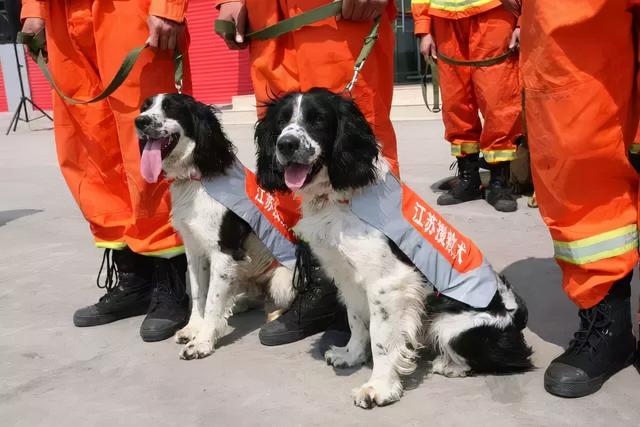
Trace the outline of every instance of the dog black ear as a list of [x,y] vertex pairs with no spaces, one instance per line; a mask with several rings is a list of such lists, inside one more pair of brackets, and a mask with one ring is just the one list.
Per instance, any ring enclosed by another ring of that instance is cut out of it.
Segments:
[[276,156],[276,142],[278,136],[276,114],[274,110],[276,106],[269,106],[265,117],[257,122],[255,129],[255,135],[254,140],[256,147],[256,153],[257,157],[256,164],[256,173],[259,185],[265,190],[269,192],[290,192],[285,183],[283,170],[277,161]]
[[235,149],[232,143],[226,136],[223,131],[219,121],[215,114],[215,110],[203,104],[197,104],[195,110],[192,115],[194,122],[194,138],[195,142],[194,157],[194,163],[203,177],[218,175],[223,173],[233,163],[235,156]]
[[331,184],[334,189],[339,190],[358,188],[368,185],[375,181],[376,175],[376,161],[378,157],[379,150],[375,136],[371,127],[360,110],[353,101],[337,96],[336,101],[336,106],[338,121],[338,127],[330,161],[328,163],[328,172]]

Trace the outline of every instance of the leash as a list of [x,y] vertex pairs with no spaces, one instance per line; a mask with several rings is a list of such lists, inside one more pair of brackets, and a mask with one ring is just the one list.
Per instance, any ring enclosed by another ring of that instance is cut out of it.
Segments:
[[[335,1],[281,21],[256,31],[250,32],[244,36],[248,39],[266,40],[276,38],[288,33],[330,17],[338,16],[342,8],[342,1]],[[363,46],[354,64],[354,72],[352,78],[342,91],[350,94],[357,81],[359,74],[372,50],[378,37],[380,18],[377,17],[368,35],[365,37]],[[234,22],[223,20],[216,20],[214,24],[215,32],[226,40],[234,41],[236,32],[236,26]]]
[[[440,98],[439,75],[437,62],[429,55],[426,60],[426,68],[421,81],[423,99],[428,110],[435,113],[441,111]],[[450,65],[456,66],[485,67],[496,65],[505,61],[516,52],[517,48],[509,48],[507,51],[497,56],[481,60],[463,60],[449,57],[439,52],[437,54],[438,60]],[[434,101],[432,108],[429,103],[428,96],[427,75],[431,69]]]
[[[19,32],[17,36],[17,42],[26,45],[30,53],[34,59],[52,88],[69,104],[78,105],[88,104],[97,102],[106,98],[118,89],[127,78],[142,52],[150,46],[147,44],[135,48],[128,52],[118,70],[112,80],[102,92],[93,98],[86,100],[81,100],[70,97],[63,93],[56,84],[47,66],[46,43],[44,32],[42,31],[37,34]],[[177,49],[174,53],[174,80],[176,88],[180,93],[182,89],[183,67],[183,56]]]

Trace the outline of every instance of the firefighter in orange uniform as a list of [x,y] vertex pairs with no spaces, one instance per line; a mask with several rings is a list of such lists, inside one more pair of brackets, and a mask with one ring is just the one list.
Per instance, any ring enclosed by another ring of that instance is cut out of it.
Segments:
[[[438,205],[451,205],[482,198],[479,170],[479,152],[492,173],[486,199],[497,211],[510,212],[517,210],[516,200],[509,185],[510,162],[516,157],[515,141],[522,136],[521,119],[521,103],[519,79],[518,59],[516,54],[497,64],[484,67],[474,67],[448,64],[442,60],[438,61],[443,102],[443,117],[445,128],[445,138],[451,143],[451,152],[457,159],[458,179],[452,188],[437,200]],[[412,0],[412,11],[415,23],[415,34],[421,39],[420,50],[423,55],[437,58],[438,54],[457,60],[476,61],[496,57],[517,46],[519,31],[516,17],[504,8],[499,0],[472,0],[461,2],[452,2],[448,0]],[[484,120],[484,124],[480,119],[479,112]]]
[[[282,0],[274,1],[252,0],[219,0],[220,18],[235,22],[238,29],[235,41],[226,41],[231,49],[250,47],[251,74],[257,105],[265,104],[274,96],[279,96],[292,91],[306,91],[315,87],[322,87],[340,93],[352,78],[355,61],[376,16],[381,16],[379,37],[366,63],[352,92],[353,98],[373,128],[382,149],[382,153],[395,175],[399,173],[396,148],[396,137],[390,118],[393,89],[394,40],[392,24],[396,16],[395,2],[387,0],[344,0],[341,19],[330,18],[271,40],[261,41],[256,40],[244,41],[245,28],[260,29],[287,18],[326,4],[328,0]],[[295,341],[325,329],[332,322],[337,303],[335,287],[322,277],[317,277],[293,304],[293,308],[274,321],[268,323],[259,331],[262,344],[277,345]],[[340,313],[343,323],[337,327],[346,329],[346,321]],[[342,335],[339,340],[348,339]]]
[[[23,31],[36,33],[46,28],[49,68],[64,94],[81,99],[88,99],[100,93],[115,74],[128,51],[148,41],[153,48],[144,52],[128,78],[108,99],[87,105],[70,105],[54,93],[54,129],[59,164],[67,184],[89,225],[97,247],[105,249],[103,261],[107,268],[106,288],[106,294],[95,304],[76,311],[74,319],[75,326],[94,326],[137,315],[148,314],[139,330],[144,341],[156,341],[169,337],[188,320],[188,301],[184,291],[186,260],[181,241],[170,223],[170,200],[167,182],[149,185],[141,178],[139,146],[133,122],[143,99],[157,93],[175,91],[173,76],[173,50],[178,46],[186,50],[186,35],[183,22],[186,10],[186,0],[130,0],[117,2],[102,0],[70,0],[55,2],[47,0],[24,0],[22,7]],[[185,63],[184,89],[190,91],[188,68]]]
[[[595,393],[607,379],[634,361],[636,344],[632,331],[630,300],[630,283],[632,272],[638,261],[638,174],[630,164],[628,154],[638,125],[637,98],[634,85],[636,65],[632,19],[627,0],[587,0],[572,4],[550,0],[529,0],[522,5],[521,69],[526,101],[525,108],[534,182],[540,211],[553,239],[556,260],[562,269],[564,290],[579,309],[580,326],[566,351],[554,360],[546,370],[544,384],[547,392],[564,397],[579,397]],[[506,5],[517,10],[520,2],[516,0],[505,0]]]

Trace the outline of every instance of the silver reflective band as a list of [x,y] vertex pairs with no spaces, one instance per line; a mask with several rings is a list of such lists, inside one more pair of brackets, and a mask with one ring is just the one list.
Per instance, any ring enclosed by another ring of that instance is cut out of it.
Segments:
[[402,188],[396,177],[389,172],[385,179],[364,189],[353,197],[351,203],[351,208],[354,214],[371,226],[379,230],[395,243],[402,252],[407,255],[418,269],[437,290],[447,296],[477,308],[485,308],[491,301],[497,290],[498,282],[497,275],[490,265],[484,259],[479,267],[465,273],[458,272],[450,261],[444,256],[411,225],[404,217],[402,213]]
[[554,241],[554,249],[556,258],[563,261],[578,265],[585,264],[620,255],[635,249],[638,247],[638,233],[636,224],[632,224],[614,230],[586,238],[570,242]]
[[277,228],[272,225],[246,193],[246,177],[243,165],[237,159],[227,171],[226,174],[212,178],[203,179],[202,184],[206,192],[213,198],[247,222],[257,236],[281,264],[292,270],[295,264],[295,244],[288,240]]

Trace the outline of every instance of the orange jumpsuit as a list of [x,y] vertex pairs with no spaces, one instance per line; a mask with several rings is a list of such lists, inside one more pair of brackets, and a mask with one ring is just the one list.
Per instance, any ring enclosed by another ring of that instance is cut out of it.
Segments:
[[[445,139],[450,142],[452,155],[459,157],[480,152],[488,163],[514,160],[516,150],[514,142],[522,134],[521,109],[518,58],[514,55],[502,63],[486,67],[470,67],[450,65],[442,61],[438,61],[443,102],[443,119],[445,127]],[[438,51],[450,58],[465,60],[481,60],[501,55],[506,52],[518,19],[504,9],[499,0],[467,0],[458,5],[448,0],[412,0],[412,11],[415,23],[415,35],[420,36],[432,33]],[[485,120],[483,124],[480,119],[479,112]]]
[[633,140],[638,122],[634,107],[634,42],[632,32],[632,15],[627,10],[627,0],[586,0],[571,5],[557,0],[523,1],[521,45],[521,66],[526,103],[525,107],[534,182],[541,213],[554,241],[555,257],[563,272],[563,286],[569,297],[581,308],[591,308],[604,297],[614,282],[631,272],[638,260],[638,174],[630,165],[626,154]]
[[[340,93],[351,79],[355,61],[372,26],[372,22],[359,22],[330,18],[271,40],[262,41],[254,40],[250,43],[251,73],[257,104],[261,105],[276,97],[292,91],[307,91],[315,87],[321,87]],[[396,17],[395,1],[390,1],[381,21],[378,40],[364,67],[352,92],[355,101],[371,125],[382,148],[382,153],[397,175],[398,169],[396,138],[390,117],[390,112],[393,94],[394,38],[392,24]],[[250,29],[260,29],[284,19],[326,4],[329,0],[246,0]],[[218,4],[229,2],[229,0],[221,0]]]
[[[70,105],[54,94],[54,130],[59,163],[68,187],[88,222],[98,247],[118,249],[127,246],[136,253],[167,256],[183,252],[182,243],[170,223],[170,199],[167,183],[149,184],[142,179],[140,172],[140,152],[134,125],[134,119],[143,100],[154,93],[174,92],[172,51],[154,52],[148,50],[143,53],[126,81],[107,99],[90,105]],[[23,0],[22,18],[35,17],[45,18],[50,70],[63,93],[76,98],[87,99],[99,93],[112,78],[129,50],[144,44],[149,35],[146,17],[154,15],[182,23],[186,10],[186,0],[63,0],[59,1]],[[184,89],[190,91],[189,67],[185,62]]]

